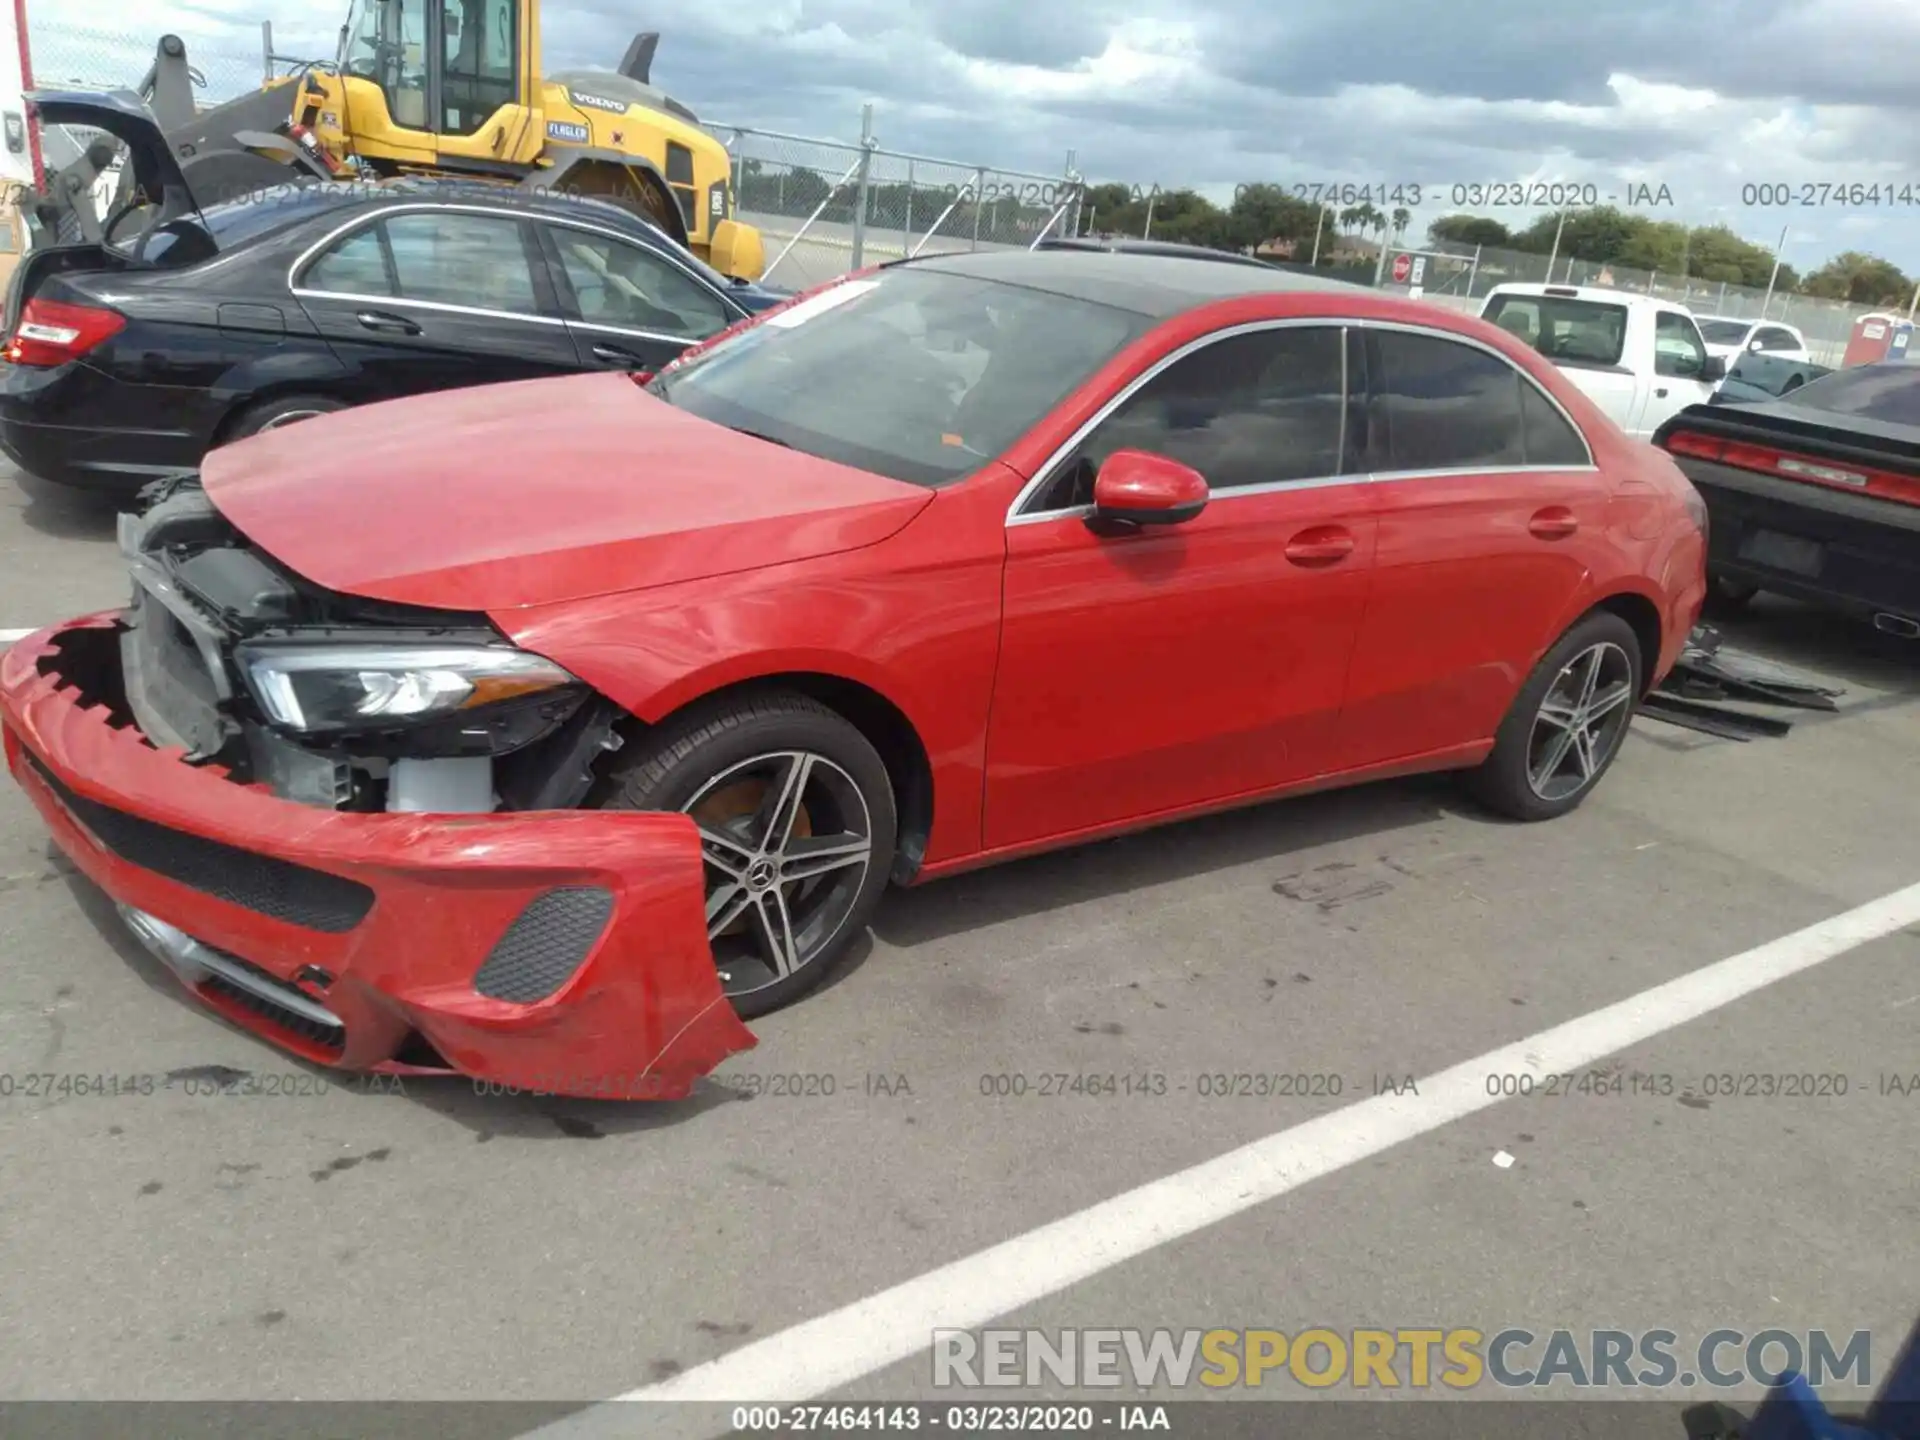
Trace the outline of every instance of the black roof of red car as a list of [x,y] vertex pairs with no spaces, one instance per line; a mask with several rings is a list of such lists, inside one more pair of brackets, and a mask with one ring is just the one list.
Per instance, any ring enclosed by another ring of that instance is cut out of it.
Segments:
[[1327,293],[1349,295],[1372,292],[1369,287],[1274,267],[1227,264],[1181,255],[1062,249],[968,252],[917,258],[905,264],[1019,286],[1165,319],[1214,301],[1262,293]]

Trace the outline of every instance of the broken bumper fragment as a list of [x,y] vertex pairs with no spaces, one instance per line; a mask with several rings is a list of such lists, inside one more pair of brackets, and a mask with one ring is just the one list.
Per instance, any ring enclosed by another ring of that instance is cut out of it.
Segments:
[[705,932],[701,857],[694,822],[676,814],[547,810],[451,816],[333,811],[293,802],[151,745],[125,714],[84,690],[61,668],[61,635],[117,623],[105,613],[32,635],[0,654],[0,719],[7,765],[73,863],[116,902],[133,931],[204,1004],[297,1055],[346,1070],[397,1073],[450,1071],[515,1089],[615,1099],[682,1097],[723,1059],[756,1043],[724,997]]

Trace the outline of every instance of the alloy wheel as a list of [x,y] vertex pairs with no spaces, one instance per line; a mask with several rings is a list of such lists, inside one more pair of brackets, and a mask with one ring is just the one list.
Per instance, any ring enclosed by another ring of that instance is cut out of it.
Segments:
[[780,751],[752,757],[709,779],[682,808],[698,825],[706,878],[706,919],[724,991],[735,999],[784,981],[818,958],[840,934],[860,895],[873,854],[872,822],[866,799],[848,772],[827,757],[808,751]]
[[1569,799],[1592,784],[1617,748],[1632,717],[1634,680],[1632,661],[1620,645],[1605,640],[1580,651],[1564,665],[1542,698],[1528,742],[1527,773],[1529,786],[1538,798],[1551,802]]
[[303,420],[315,417],[327,412],[316,409],[311,410],[293,410],[273,417],[260,426],[258,433],[264,433]]

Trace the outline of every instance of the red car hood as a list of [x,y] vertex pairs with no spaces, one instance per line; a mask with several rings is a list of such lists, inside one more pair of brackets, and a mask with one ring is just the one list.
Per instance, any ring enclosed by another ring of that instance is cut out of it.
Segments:
[[931,499],[931,491],[763,442],[688,415],[645,393],[626,375],[605,373],[456,390],[363,407],[287,426],[208,454],[201,471],[211,501],[251,540],[304,578],[335,591],[401,603],[474,611],[553,603],[811,558],[873,544],[896,532]]

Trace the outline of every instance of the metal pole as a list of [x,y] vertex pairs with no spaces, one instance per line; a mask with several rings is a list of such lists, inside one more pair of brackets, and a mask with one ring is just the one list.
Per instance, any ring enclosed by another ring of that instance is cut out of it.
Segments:
[[907,163],[907,187],[905,213],[903,225],[903,247],[910,245],[912,233],[912,210],[915,178],[914,173],[914,163],[910,158]]
[[[829,189],[827,194],[783,248],[772,264],[767,266],[761,278],[768,276],[782,263],[790,251],[833,200],[839,190],[847,184],[861,163],[861,159],[857,159]],[[850,268],[860,268],[857,264]]]
[[1552,284],[1553,267],[1556,261],[1564,229],[1566,211],[1560,213],[1552,248],[1547,265],[1546,283]]
[[1144,225],[1142,239],[1150,239],[1155,205],[1157,198],[1157,184],[1149,190],[1149,203]]
[[970,180],[967,187],[962,187],[955,197],[941,213],[927,232],[909,251],[908,258],[912,258],[917,255],[927,242],[940,228],[954,209],[967,197],[974,183]]
[[1065,217],[1074,202],[1066,199],[1053,211],[1045,225],[1029,246],[1029,250],[1036,250],[1052,231],[1055,225]]
[[270,21],[262,21],[263,67],[263,84],[270,84],[273,78],[273,64],[274,48]]
[[1657,271],[1650,271],[1648,277],[1645,293],[1651,295],[1653,291],[1655,282],[1657,278]]
[[1467,296],[1470,300],[1474,294],[1474,287],[1477,276],[1477,272],[1481,257],[1482,245],[1477,243],[1470,268],[1467,290]]
[[1920,284],[1917,284],[1914,295],[1909,307],[1908,317],[1909,323],[1914,320],[1917,308],[1920,308]]
[[1761,319],[1766,319],[1775,285],[1789,227],[1783,226],[1782,235],[1776,247],[1772,269],[1763,303]]
[[1722,282],[1720,286],[1718,297],[1716,301],[1716,312],[1724,312],[1725,297],[1726,289],[1726,282]]
[[1317,266],[1320,249],[1322,233],[1326,216],[1326,207],[1322,206],[1318,208],[1316,228],[1310,265]]
[[982,167],[976,170],[973,204],[973,223],[971,248],[977,252],[979,241],[981,201],[984,196],[985,171]]
[[852,269],[862,269],[865,234],[870,191],[870,178],[872,154],[876,144],[872,128],[874,104],[870,100],[862,106],[861,150],[856,165],[858,177],[852,240]]

